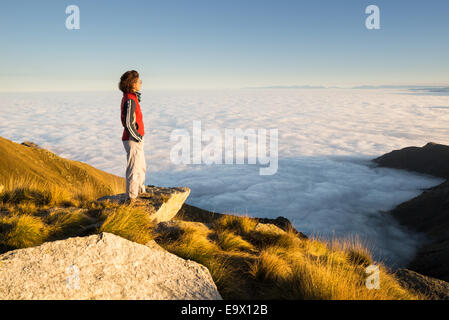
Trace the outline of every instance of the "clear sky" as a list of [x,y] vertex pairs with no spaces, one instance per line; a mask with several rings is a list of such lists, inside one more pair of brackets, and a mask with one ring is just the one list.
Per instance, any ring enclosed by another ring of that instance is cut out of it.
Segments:
[[[0,91],[30,91],[115,90],[120,76],[125,70],[134,69],[140,71],[145,89],[237,88],[251,86],[296,85],[335,85],[339,86],[392,84],[445,85],[449,84],[449,0],[369,0],[162,0],[158,1],[138,0],[117,1],[113,0],[26,1],[16,0],[0,2]],[[380,7],[381,30],[368,30],[365,26],[365,9],[370,3]],[[66,30],[66,7],[73,4],[80,8],[80,30]]]

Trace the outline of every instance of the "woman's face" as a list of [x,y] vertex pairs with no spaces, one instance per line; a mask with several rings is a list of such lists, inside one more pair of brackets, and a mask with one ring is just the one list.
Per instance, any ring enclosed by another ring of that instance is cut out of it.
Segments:
[[141,86],[142,82],[140,78],[138,78],[134,84],[134,91],[139,91],[141,90]]

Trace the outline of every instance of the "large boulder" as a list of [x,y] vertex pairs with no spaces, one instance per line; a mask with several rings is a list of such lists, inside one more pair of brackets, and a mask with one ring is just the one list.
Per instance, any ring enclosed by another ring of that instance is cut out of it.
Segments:
[[185,260],[170,253],[152,241],[145,246],[108,233],[84,237],[79,237],[45,243],[39,246],[11,251],[0,256],[0,299],[158,299],[222,299],[207,268],[193,261]]
[[[155,222],[169,221],[178,213],[190,193],[190,189],[187,187],[176,187],[170,188],[151,186],[146,186],[146,192],[139,195],[135,204],[135,206],[143,208]],[[124,203],[126,199],[126,194],[117,194],[119,195],[107,196],[98,199],[98,201],[110,201],[120,203]]]

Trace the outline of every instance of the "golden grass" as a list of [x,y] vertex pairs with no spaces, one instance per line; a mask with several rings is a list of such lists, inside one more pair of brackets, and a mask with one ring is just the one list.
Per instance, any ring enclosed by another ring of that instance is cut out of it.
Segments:
[[[192,223],[181,228],[181,232],[175,234],[177,238],[163,237],[158,242],[167,250],[184,258],[193,260],[204,265],[208,268],[224,299],[333,299],[348,300],[417,299],[422,298],[402,288],[387,268],[380,264],[380,289],[369,289],[364,285],[369,274],[365,273],[365,266],[372,263],[372,258],[369,252],[358,239],[335,239],[328,241],[321,239],[301,239],[291,230],[281,234],[253,231],[256,224],[250,217],[224,216],[213,224],[210,230]],[[241,246],[242,240],[245,245]]]
[[188,226],[181,229],[178,238],[174,241],[166,243],[166,248],[170,251],[176,253],[176,254],[185,258],[206,263],[216,253],[220,251],[219,247],[208,239],[208,233],[204,231],[204,229],[192,226]]
[[0,205],[0,208],[4,209],[10,212],[10,213],[14,213],[18,215],[23,214],[34,215],[38,213],[42,207],[43,206],[37,206],[32,202],[23,202],[25,203],[20,203],[15,205],[7,204]]
[[228,230],[221,230],[216,232],[217,241],[216,241],[218,245],[222,250],[227,251],[239,251],[244,250],[249,251],[254,249],[254,246],[250,243],[242,238],[241,236],[237,235],[232,232]]
[[3,188],[0,201],[17,204],[28,201],[35,201],[36,205],[55,204],[77,205],[81,202],[88,200],[94,200],[102,196],[124,192],[126,185],[125,179],[108,173],[81,162],[65,159],[56,155],[48,150],[24,146],[0,137],[0,184]]
[[368,300],[415,299],[419,298],[401,287],[398,284],[382,265],[379,265],[380,271],[380,287],[378,290],[374,289],[369,289],[365,286],[365,282],[368,275],[365,273],[365,269],[352,264],[342,263],[340,259],[332,259],[333,255],[328,255],[326,260],[316,259],[316,260],[307,258],[300,260],[295,260],[291,261],[292,271],[289,277],[281,282],[282,290],[284,297],[290,299],[309,299],[342,300]]
[[[343,239],[333,239],[326,241],[331,248],[335,251],[343,251],[347,253],[346,259],[347,257],[348,262],[352,263],[356,265],[367,266],[373,263],[373,258],[370,251],[369,244],[364,242],[357,236],[350,236]],[[326,240],[314,237],[315,241],[323,242]]]
[[284,281],[290,276],[291,272],[291,268],[287,261],[286,261],[279,256],[279,248],[275,247],[271,247],[262,250],[253,264],[250,265],[249,275],[255,279],[259,281],[267,281],[275,283]]
[[24,248],[41,244],[46,240],[51,228],[45,224],[42,220],[34,216],[22,214],[23,215],[0,216],[0,246],[3,250],[1,251]]
[[[312,239],[310,240],[301,240],[297,247],[274,246],[263,249],[260,253],[258,259],[251,266],[251,275],[256,280],[266,279],[270,284],[266,294],[268,298],[299,299],[352,300],[418,299],[422,298],[402,288],[395,279],[382,264],[377,264],[380,271],[380,289],[368,289],[365,285],[366,278],[370,275],[365,272],[366,260],[372,259],[366,249],[361,250],[361,244],[345,239],[339,241],[334,238],[333,243]],[[354,244],[356,249],[363,253],[363,264],[358,260],[353,260]]]
[[[15,206],[10,204],[2,206],[2,212],[0,216],[0,253],[11,250],[35,246],[47,241],[62,239],[75,236],[82,236],[102,232],[109,232],[138,243],[145,244],[154,238],[152,232],[154,225],[147,213],[142,209],[105,202],[89,202],[87,208],[65,207],[56,207],[50,208],[46,206],[42,207],[21,204]],[[31,212],[27,213],[26,208],[31,208]]]
[[95,229],[95,226],[98,220],[88,214],[87,210],[78,208],[61,208],[57,210],[52,211],[48,214],[42,217],[42,220],[48,225],[52,225],[51,239],[62,239],[71,236],[75,236],[82,235],[88,226],[93,225]]
[[76,206],[80,207],[91,201],[93,201],[102,196],[119,193],[123,190],[115,190],[110,193],[106,193],[102,190],[96,191],[95,185],[87,183],[78,189],[71,187],[67,187],[63,185],[56,185],[35,180],[30,176],[23,176],[19,178],[0,179],[2,181],[3,189],[0,193],[0,203],[17,205],[26,203],[30,203],[36,206]]
[[252,231],[257,224],[256,220],[248,216],[243,216],[225,215],[221,217],[221,218],[214,222],[213,228],[216,230],[228,230],[236,233],[240,235],[246,235]]
[[147,212],[140,208],[136,208],[128,206],[117,206],[117,207],[103,211],[103,215],[104,221],[99,229],[99,232],[109,232],[138,243],[144,244],[153,239],[152,231],[154,227],[154,223],[151,221]]
[[281,234],[269,232],[254,231],[247,233],[245,239],[247,239],[261,250],[265,248],[275,246],[287,248],[292,248],[296,247],[301,244],[301,239],[292,231],[288,231]]

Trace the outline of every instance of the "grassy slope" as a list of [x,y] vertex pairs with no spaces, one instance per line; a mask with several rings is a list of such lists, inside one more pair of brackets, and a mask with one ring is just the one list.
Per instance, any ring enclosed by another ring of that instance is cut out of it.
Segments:
[[98,196],[123,192],[124,180],[80,162],[63,159],[45,150],[23,146],[0,137],[0,183],[6,187],[0,193],[0,253],[14,249],[35,246],[47,241],[102,232],[111,232],[133,241],[144,244],[153,239],[167,250],[181,257],[194,260],[208,268],[220,292],[225,299],[408,299],[425,298],[402,288],[386,268],[381,265],[381,284],[379,290],[368,290],[365,286],[365,266],[373,262],[368,251],[358,244],[347,241],[326,242],[315,239],[306,239],[292,229],[281,235],[255,231],[256,219],[231,215],[220,215],[213,219],[205,215],[203,221],[196,216],[195,220],[180,213],[174,221],[176,228],[161,231],[150,220],[148,215],[139,208],[95,200]]
[[89,198],[114,193],[124,190],[125,184],[125,180],[122,178],[95,168],[87,164],[62,158],[47,150],[38,148],[25,146],[0,137],[0,182],[5,188],[10,190],[19,186],[35,186],[39,189],[42,185],[51,188],[57,188],[65,192],[73,195],[77,194]]

